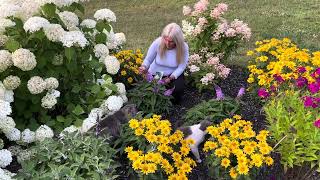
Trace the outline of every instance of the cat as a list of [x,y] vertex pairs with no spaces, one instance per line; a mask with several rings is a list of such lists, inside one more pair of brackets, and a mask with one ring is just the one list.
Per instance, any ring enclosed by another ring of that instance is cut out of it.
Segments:
[[181,127],[177,129],[181,131],[182,131],[186,140],[191,139],[193,139],[195,143],[191,145],[190,146],[191,151],[195,157],[198,163],[201,163],[202,161],[199,154],[198,147],[204,140],[206,133],[207,135],[206,128],[211,125],[213,124],[208,120],[207,119],[200,122],[201,123],[194,125],[185,127]]
[[127,123],[132,118],[139,112],[134,104],[128,104],[123,107],[118,111],[117,111],[113,114],[106,116],[102,116],[100,120],[98,116],[97,125],[98,127],[95,128],[97,135],[101,136],[102,135],[107,135],[107,134],[111,135],[112,139],[117,138],[120,136],[120,128],[121,124]]

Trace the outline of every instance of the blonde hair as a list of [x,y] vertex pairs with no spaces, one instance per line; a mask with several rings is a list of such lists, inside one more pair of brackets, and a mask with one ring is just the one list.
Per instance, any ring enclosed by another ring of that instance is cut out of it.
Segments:
[[176,58],[178,64],[179,64],[183,62],[183,57],[185,53],[185,41],[183,35],[183,33],[179,25],[175,23],[171,23],[167,25],[165,25],[167,26],[163,29],[161,37],[162,37],[159,49],[160,57],[163,58],[167,49],[167,48],[163,39],[165,36],[169,37],[173,40],[176,45],[176,51],[177,49]]

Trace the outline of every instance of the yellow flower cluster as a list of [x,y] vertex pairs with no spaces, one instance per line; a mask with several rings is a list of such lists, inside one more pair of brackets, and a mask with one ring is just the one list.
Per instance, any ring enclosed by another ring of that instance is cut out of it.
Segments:
[[196,166],[196,163],[192,159],[187,157],[190,151],[189,145],[195,142],[192,140],[184,140],[182,132],[178,130],[171,134],[171,123],[167,120],[161,120],[161,116],[153,115],[153,117],[145,119],[139,121],[135,119],[131,119],[129,122],[129,127],[134,130],[136,136],[145,138],[154,148],[148,152],[144,152],[140,150],[134,151],[132,147],[127,147],[125,151],[128,153],[128,157],[131,162],[132,160],[132,166],[134,170],[146,174],[155,173],[159,169],[163,169],[168,176],[168,180],[179,179],[187,179],[187,174],[191,172],[192,168]]
[[290,39],[286,38],[281,40],[273,38],[274,39],[270,39],[256,42],[257,47],[255,50],[246,52],[248,56],[252,56],[252,59],[249,63],[248,68],[250,72],[249,78],[247,79],[248,83],[256,83],[260,86],[263,86],[267,88],[271,86],[277,87],[280,85],[274,78],[275,75],[279,76],[285,81],[292,79],[292,78],[297,79],[298,75],[297,68],[301,66],[305,67],[306,71],[303,75],[303,77],[307,78],[309,82],[314,82],[314,78],[312,77],[310,72],[320,65],[320,51],[309,54],[309,50],[305,49],[299,49]]
[[232,118],[227,118],[217,126],[208,126],[207,131],[212,137],[205,143],[204,148],[204,152],[212,151],[217,158],[221,161],[221,166],[229,171],[231,177],[235,179],[239,174],[243,175],[247,175],[252,167],[261,167],[264,162],[268,165],[273,165],[273,159],[269,155],[272,149],[266,141],[269,132],[265,130],[260,131],[258,135],[253,131],[251,122],[244,120],[243,121],[240,115],[236,115]]
[[138,49],[134,52],[133,50],[124,50],[119,52],[114,55],[119,61],[121,65],[120,74],[123,78],[127,78],[126,79],[129,84],[133,83],[134,77],[138,75],[139,74],[139,70],[138,69],[141,65],[143,62],[142,57],[143,59],[143,54],[142,54],[140,49]]

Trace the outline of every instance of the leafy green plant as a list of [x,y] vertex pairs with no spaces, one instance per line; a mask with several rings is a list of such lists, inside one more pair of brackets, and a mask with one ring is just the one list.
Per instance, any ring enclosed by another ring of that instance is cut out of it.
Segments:
[[138,109],[149,113],[159,114],[168,113],[171,107],[172,107],[172,103],[171,100],[172,98],[171,94],[173,89],[167,89],[166,86],[161,83],[161,79],[159,82],[157,79],[153,79],[153,78],[148,81],[142,81],[138,83],[136,83],[134,88],[130,90],[129,90],[127,95],[129,99],[130,102],[136,104]]
[[41,142],[40,142],[30,149],[31,151],[35,152],[29,160],[22,161],[22,170],[18,173],[17,178],[21,179],[29,178],[42,179],[114,179],[118,177],[115,173],[115,169],[119,166],[113,159],[116,152],[105,140],[105,138],[95,137],[92,133],[84,136],[79,134],[70,134],[65,136],[61,139],[47,139]]
[[[4,83],[5,90],[14,91],[14,102],[12,102],[12,115],[19,129],[28,128],[35,130],[40,124],[45,124],[59,131],[72,124],[81,125],[84,114],[88,113],[91,109],[100,105],[102,101],[110,95],[97,83],[97,79],[101,79],[103,74],[113,74],[117,73],[116,68],[111,68],[115,63],[119,63],[114,56],[107,56],[111,47],[107,46],[112,42],[110,37],[113,33],[110,21],[102,17],[95,16],[96,20],[88,20],[84,21],[79,17],[84,13],[84,8],[81,4],[77,3],[61,6],[51,3],[39,7],[37,15],[26,20],[19,17],[8,17],[5,21],[9,24],[3,33],[8,39],[0,48],[1,54],[1,61],[6,59],[7,65],[1,67],[0,80]],[[0,88],[3,89],[1,82]]]
[[208,118],[215,122],[217,122],[223,119],[239,113],[239,102],[233,99],[229,98],[225,98],[224,100],[218,100],[212,99],[208,101],[204,101],[190,109],[186,113],[183,118],[184,118],[185,125],[191,125],[199,123],[206,118]]
[[318,128],[313,125],[315,119],[319,119],[319,109],[305,108],[303,103],[300,99],[301,95],[298,95],[302,92],[293,92],[292,94],[288,95],[281,93],[275,98],[269,101],[264,108],[266,114],[266,118],[269,124],[268,129],[271,133],[274,143],[276,143],[275,150],[281,154],[281,163],[284,165],[285,169],[306,164],[310,165],[310,168],[317,168],[320,173],[320,132]]

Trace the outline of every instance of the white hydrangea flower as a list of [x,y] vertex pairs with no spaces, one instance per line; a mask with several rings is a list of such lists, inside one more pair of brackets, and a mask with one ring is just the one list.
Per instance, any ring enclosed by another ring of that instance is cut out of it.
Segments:
[[4,35],[1,35],[0,33],[0,47],[3,47],[8,40],[9,40],[8,36]]
[[0,99],[5,101],[9,103],[13,102],[14,100],[14,92],[11,90],[7,90],[4,86],[0,80]]
[[63,64],[63,55],[61,54],[56,54],[54,57],[53,61],[52,59],[52,64],[58,66]]
[[116,49],[118,45],[116,37],[112,29],[110,32],[109,32],[105,30],[104,32],[107,36],[107,40],[106,44],[109,49]]
[[12,112],[12,110],[9,102],[5,101],[0,99],[0,118],[3,118],[11,114]]
[[30,50],[21,48],[17,50],[12,54],[12,59],[14,66],[15,66],[19,68],[23,71],[28,71],[34,69],[36,67],[37,63],[35,55],[30,51]]
[[10,52],[6,50],[0,50],[0,72],[4,72],[5,70],[13,65],[12,56]]
[[20,140],[21,136],[21,134],[20,130],[16,128],[12,128],[11,130],[7,131],[5,131],[5,135],[8,139],[8,140],[12,141],[16,141]]
[[67,127],[61,132],[59,136],[62,137],[65,135],[63,134],[68,134],[73,133],[79,131],[79,128],[75,127],[77,126],[72,125],[68,127]]
[[55,135],[54,134],[51,128],[46,125],[42,125],[36,130],[35,135],[37,141],[42,141],[46,139],[47,138],[51,138]]
[[19,164],[20,162],[20,165],[23,161],[30,160],[31,156],[32,158],[33,152],[27,149],[26,150],[22,150],[17,156],[17,160]]
[[128,101],[128,99],[126,95],[124,94],[120,95],[121,99],[122,97],[123,103],[127,103]]
[[0,168],[0,179],[3,180],[12,180],[11,176],[12,177],[16,175],[13,173],[8,172],[7,170],[3,169]]
[[96,118],[89,117],[84,120],[80,130],[81,133],[84,133],[91,129],[92,127],[96,125],[97,121],[96,122]]
[[41,3],[40,5],[37,1],[38,0],[24,0],[20,2],[21,11],[17,14],[17,17],[23,19],[21,20],[25,21],[37,14],[39,14],[40,10]]
[[58,88],[59,84],[58,80],[56,78],[52,77],[48,78],[45,79],[46,87],[47,90],[52,90]]
[[4,18],[12,16],[16,17],[17,14],[21,11],[21,7],[19,5],[9,2],[2,2],[0,5],[0,18]]
[[99,58],[104,57],[108,55],[109,55],[109,50],[107,46],[103,44],[98,44],[94,46],[94,52],[96,57]]
[[184,36],[187,37],[192,35],[195,28],[196,27],[192,26],[192,24],[185,20],[182,20],[182,29],[184,33]]
[[115,34],[116,44],[119,45],[117,46],[122,45],[126,42],[126,38],[124,33],[117,33]]
[[91,29],[95,28],[96,26],[96,21],[91,19],[86,19],[82,21],[80,25],[80,26],[85,27]]
[[54,90],[50,90],[46,93],[49,94],[54,97],[56,98],[60,97],[60,91],[56,90],[52,89]]
[[103,114],[102,109],[98,108],[93,108],[90,112],[88,117],[91,118],[97,119],[98,117],[102,117]]
[[11,75],[7,77],[3,80],[3,84],[5,88],[9,90],[13,90],[20,86],[21,81],[19,77],[17,76],[13,76]]
[[50,94],[46,94],[41,100],[41,105],[43,108],[50,109],[57,104],[57,99],[55,97]]
[[44,28],[44,31],[46,36],[50,41],[55,42],[59,42],[65,31],[60,24],[50,24]]
[[107,100],[106,99],[107,106],[110,111],[116,111],[120,110],[123,105],[123,99],[121,97],[117,96],[109,96]]
[[7,116],[6,117],[0,118],[0,129],[2,132],[6,132],[12,130],[16,126],[15,122],[11,117]]
[[114,13],[115,12],[113,12],[109,9],[99,9],[101,10],[97,10],[94,15],[94,18],[98,20],[105,20],[109,22],[116,22],[116,17]]
[[104,63],[106,67],[108,73],[113,75],[117,74],[120,68],[120,63],[115,56],[106,56],[104,59]]
[[0,19],[0,34],[3,34],[5,31],[7,27],[12,27],[16,25],[15,22],[14,22],[9,19]]
[[84,35],[81,31],[69,31],[64,33],[61,39],[61,41],[65,47],[80,46],[82,48],[84,48],[88,43],[88,42]]
[[29,129],[25,129],[21,134],[21,140],[26,143],[31,143],[35,141],[35,132],[34,132]]
[[30,32],[32,33],[38,31],[42,28],[44,28],[50,24],[48,20],[44,18],[36,16],[30,18],[25,22],[23,27],[26,32]]
[[9,165],[12,161],[12,156],[11,152],[6,149],[2,149],[1,151],[0,149],[0,167],[3,168]]
[[79,25],[79,19],[77,15],[75,13],[67,11],[63,11],[63,12],[58,13],[59,16],[62,21],[66,26],[68,30],[72,31],[73,30],[78,30],[77,26]]
[[13,156],[17,156],[22,150],[21,146],[17,145],[12,145],[14,146],[10,146],[8,149],[12,154]]
[[118,93],[121,95],[126,93],[125,85],[122,83],[117,83],[115,84],[117,87]]
[[41,77],[37,76],[32,76],[34,77],[31,77],[27,84],[27,87],[31,94],[39,94],[43,92],[46,88],[46,83]]

